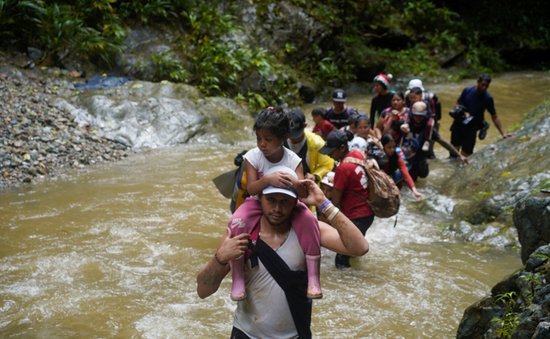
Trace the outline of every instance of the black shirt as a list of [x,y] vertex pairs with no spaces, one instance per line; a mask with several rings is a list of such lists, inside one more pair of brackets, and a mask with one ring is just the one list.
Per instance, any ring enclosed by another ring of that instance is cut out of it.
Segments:
[[395,93],[394,91],[388,91],[388,93],[384,95],[376,94],[373,98],[371,102],[370,117],[370,121],[372,127],[375,123],[376,113],[381,114],[383,110],[391,106],[391,102],[393,97]]
[[336,129],[340,129],[342,127],[349,125],[348,119],[351,112],[356,111],[347,105],[346,108],[342,113],[338,114],[335,113],[333,107],[326,109],[326,119],[334,125]]

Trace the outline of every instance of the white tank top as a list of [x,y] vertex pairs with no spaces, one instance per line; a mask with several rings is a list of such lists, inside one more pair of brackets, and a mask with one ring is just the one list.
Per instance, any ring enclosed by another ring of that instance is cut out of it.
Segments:
[[[242,331],[252,339],[290,339],[299,338],[284,292],[272,277],[260,260],[258,260],[258,266],[251,268],[250,260],[248,260],[245,267],[245,283],[247,296],[245,300],[238,302],[234,318],[234,326]],[[283,259],[292,271],[298,270],[305,271],[306,267],[305,254],[292,227],[288,237],[280,247],[274,250]]]

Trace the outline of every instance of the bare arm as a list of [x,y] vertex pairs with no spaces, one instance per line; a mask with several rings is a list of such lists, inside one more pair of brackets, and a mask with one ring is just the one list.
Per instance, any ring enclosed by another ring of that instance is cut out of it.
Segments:
[[[293,178],[290,174],[282,172],[277,172],[266,175],[259,179],[257,177],[257,170],[245,159],[246,170],[247,190],[250,195],[256,195],[262,192],[263,189],[270,185],[281,187],[289,187],[294,184],[292,180]],[[297,173],[298,177],[303,176],[303,171],[301,163],[297,169]],[[303,191],[304,196],[307,195],[307,192]],[[299,191],[296,192],[300,195]]]
[[502,136],[504,137],[502,138],[507,138],[513,136],[514,136],[518,133],[505,133],[503,129],[502,124],[497,114],[495,114],[491,116],[494,123],[497,128]]
[[[217,248],[216,254],[218,259],[213,256],[207,265],[199,272],[197,279],[197,292],[199,297],[203,299],[215,293],[218,289],[221,283],[230,270],[229,261],[237,258],[244,254],[248,246],[248,240],[249,235],[245,233],[239,235],[232,238],[229,228],[227,228],[226,233],[222,238]],[[217,261],[219,260],[222,264]]]
[[454,155],[458,157],[464,164],[469,164],[469,163],[468,159],[458,152],[451,144],[441,137],[440,138],[440,139],[436,141]]
[[[295,190],[298,196],[303,197],[307,197],[308,193],[306,188],[297,180],[291,176],[288,177],[291,178],[294,190]],[[298,177],[299,181],[304,179],[303,172],[303,165],[301,162],[296,169],[296,173]]]
[[[338,212],[334,217],[332,221],[333,227],[323,222],[319,222],[321,241],[322,246],[332,251],[343,254],[354,256],[362,256],[368,252],[369,246],[367,241],[359,229],[342,212]],[[319,187],[313,181],[305,180],[301,182],[308,190],[309,194],[307,198],[300,198],[301,201],[310,205],[314,205],[319,208],[326,198]],[[334,211],[335,207],[331,207],[325,215],[329,215]]]
[[343,195],[343,191],[335,188],[333,186],[332,193],[332,203],[337,207],[340,209],[342,208],[341,205],[341,203]]
[[392,125],[394,122],[394,114],[392,113],[389,119],[384,123],[384,127],[383,130],[382,135],[389,133],[390,133]]
[[383,136],[382,131],[384,128],[384,118],[383,118],[380,116],[377,121],[376,124],[375,129],[374,129],[376,137],[379,139]]

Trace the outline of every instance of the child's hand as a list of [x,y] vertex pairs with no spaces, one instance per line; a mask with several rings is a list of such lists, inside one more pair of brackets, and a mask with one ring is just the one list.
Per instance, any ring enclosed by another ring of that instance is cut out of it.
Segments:
[[391,115],[394,120],[397,119],[398,119],[398,118],[400,114],[400,112],[399,111],[394,109],[394,110],[391,111]]
[[284,172],[279,171],[268,175],[268,182],[273,186],[283,188],[289,188],[293,186],[293,178],[296,182],[298,180],[289,174]]

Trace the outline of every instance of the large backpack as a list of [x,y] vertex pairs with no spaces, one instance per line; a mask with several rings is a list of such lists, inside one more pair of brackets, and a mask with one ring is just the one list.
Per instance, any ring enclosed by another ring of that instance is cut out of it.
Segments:
[[376,216],[382,218],[388,218],[397,214],[400,206],[400,193],[399,189],[391,177],[381,170],[377,168],[368,168],[366,161],[367,161],[367,157],[363,152],[363,161],[353,157],[346,157],[341,163],[352,163],[363,167],[368,177],[369,200],[368,200],[354,191],[350,191],[369,204]]
[[234,179],[234,184],[231,196],[230,209],[233,214],[249,196],[247,189],[245,163],[243,159],[243,155],[248,151],[245,150],[237,155],[234,161],[235,165],[239,167],[236,172]]

